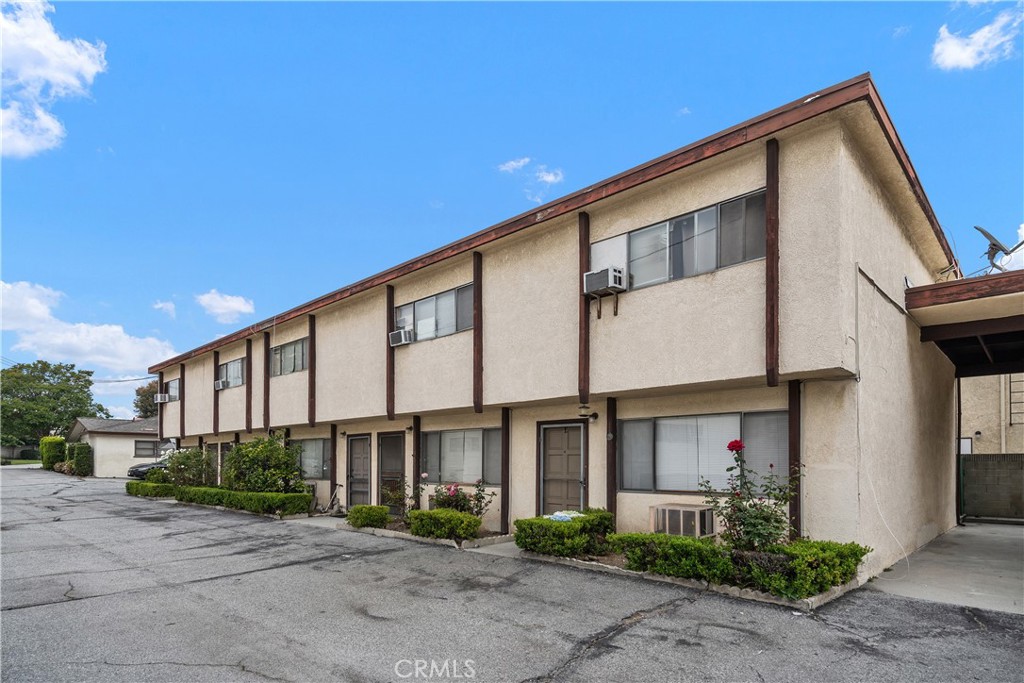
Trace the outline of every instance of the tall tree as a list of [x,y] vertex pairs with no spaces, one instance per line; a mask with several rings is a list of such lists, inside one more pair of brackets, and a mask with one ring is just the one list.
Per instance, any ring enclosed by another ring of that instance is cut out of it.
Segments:
[[41,437],[51,435],[66,436],[76,417],[111,417],[107,409],[94,401],[91,392],[93,371],[76,369],[73,364],[53,364],[42,360],[31,363],[20,363],[0,371],[0,440],[3,445],[18,445],[38,442]]
[[139,387],[135,391],[136,396],[133,405],[137,416],[141,418],[148,418],[157,416],[158,412],[158,405],[154,401],[154,397],[158,390],[158,380],[154,378],[151,382]]

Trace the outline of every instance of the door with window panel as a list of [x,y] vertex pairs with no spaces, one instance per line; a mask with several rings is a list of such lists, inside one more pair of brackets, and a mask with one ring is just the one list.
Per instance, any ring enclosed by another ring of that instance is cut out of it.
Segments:
[[348,466],[348,482],[347,486],[348,506],[350,508],[355,505],[370,504],[370,474],[371,452],[369,436],[351,436],[348,440],[348,452],[347,456]]
[[585,497],[584,479],[585,455],[583,445],[583,425],[554,425],[541,427],[541,510],[542,514],[550,514],[562,510],[580,510],[584,507]]
[[379,461],[379,480],[380,504],[388,506],[391,513],[399,516],[404,512],[405,462],[405,454],[404,433],[380,434],[378,443]]

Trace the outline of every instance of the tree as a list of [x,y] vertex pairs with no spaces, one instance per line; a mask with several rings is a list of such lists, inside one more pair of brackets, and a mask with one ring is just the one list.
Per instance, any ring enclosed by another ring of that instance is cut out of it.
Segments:
[[66,437],[75,419],[79,417],[111,417],[107,409],[94,401],[91,392],[93,371],[77,370],[73,364],[53,364],[42,360],[31,363],[20,363],[0,371],[0,441],[4,445],[19,445],[38,442],[42,437],[52,435]]
[[154,397],[158,390],[158,380],[154,378],[151,382],[139,387],[135,391],[136,397],[133,402],[133,405],[137,416],[141,418],[148,418],[158,416],[158,406],[154,401]]

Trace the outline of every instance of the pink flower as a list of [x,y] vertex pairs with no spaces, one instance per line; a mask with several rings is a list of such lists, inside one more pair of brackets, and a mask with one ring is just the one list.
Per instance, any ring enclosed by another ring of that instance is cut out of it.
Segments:
[[427,479],[429,475],[427,472],[424,472],[420,474],[421,478],[421,479],[425,480]]

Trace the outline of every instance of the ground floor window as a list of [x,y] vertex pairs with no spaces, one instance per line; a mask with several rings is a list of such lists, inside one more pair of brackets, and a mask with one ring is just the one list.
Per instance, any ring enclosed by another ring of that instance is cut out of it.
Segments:
[[768,474],[772,469],[783,474],[788,470],[788,415],[785,411],[668,417],[619,421],[619,489],[625,491],[698,492],[700,480],[707,479],[715,489],[726,489],[729,473],[726,469],[734,464],[732,455],[725,446],[731,441],[740,437],[746,446],[744,454],[747,467],[759,474]]
[[139,458],[156,458],[158,454],[158,450],[159,442],[151,440],[136,440],[134,443],[134,457]]
[[294,440],[289,443],[301,446],[299,461],[303,478],[308,479],[330,479],[330,467],[331,461],[329,439],[303,439],[301,440]]
[[489,485],[501,485],[501,429],[473,429],[429,432],[422,433],[421,451],[423,455],[423,471],[428,474],[426,481],[430,483],[474,483],[480,480]]

